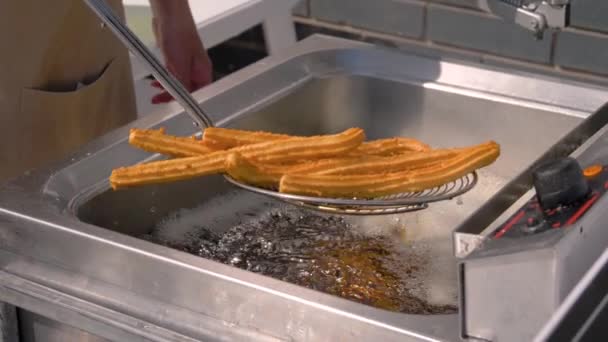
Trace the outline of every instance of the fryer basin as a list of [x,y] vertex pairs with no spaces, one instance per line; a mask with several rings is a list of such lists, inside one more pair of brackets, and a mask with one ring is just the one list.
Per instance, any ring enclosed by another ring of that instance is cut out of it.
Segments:
[[[108,190],[107,178],[113,168],[157,158],[127,145],[128,126],[95,141],[69,160],[51,169],[32,173],[5,186],[0,193],[0,249],[2,270],[30,281],[193,338],[225,336],[246,340],[350,340],[354,339],[411,340],[458,340],[458,315],[420,315],[391,312],[346,300],[198,257],[141,239],[162,226],[177,240],[200,223],[220,234],[245,219],[258,219],[266,212],[283,208],[283,204],[232,187],[219,176],[115,192]],[[424,280],[426,301],[443,303],[456,300],[456,269],[451,247],[451,231],[498,189],[604,102],[607,93],[602,89],[552,79],[386,51],[369,45],[317,35],[297,44],[291,51],[261,61],[195,94],[196,98],[219,125],[301,135],[331,133],[355,126],[365,129],[369,138],[411,135],[436,147],[463,146],[494,139],[501,145],[502,155],[496,163],[480,172],[479,185],[461,198],[431,205],[426,211],[391,216],[346,218],[365,233],[386,233],[405,228],[407,243],[424,245],[431,258],[426,258]],[[166,111],[139,120],[130,127],[148,128],[165,127],[169,134],[190,135],[196,131],[185,114],[173,103]],[[186,218],[181,224],[167,225],[176,214]]]

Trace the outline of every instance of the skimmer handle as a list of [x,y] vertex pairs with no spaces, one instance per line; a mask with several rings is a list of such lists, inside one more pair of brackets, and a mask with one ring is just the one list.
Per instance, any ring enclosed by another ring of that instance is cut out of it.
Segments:
[[140,61],[147,65],[152,73],[163,86],[183,107],[199,127],[210,127],[214,124],[209,117],[201,108],[191,95],[177,79],[171,75],[168,71],[142,42],[137,37],[115,14],[105,0],[83,0],[113,32]]

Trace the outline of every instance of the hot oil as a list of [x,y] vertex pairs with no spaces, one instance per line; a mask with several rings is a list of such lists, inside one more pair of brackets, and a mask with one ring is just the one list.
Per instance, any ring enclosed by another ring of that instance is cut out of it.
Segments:
[[421,254],[430,256],[424,258],[424,267],[416,278],[420,283],[412,289],[415,294],[431,304],[456,306],[458,301],[457,276],[457,261],[453,255],[452,234],[453,230],[497,192],[507,181],[486,169],[478,170],[478,184],[469,192],[452,200],[430,203],[428,209],[414,212],[395,215],[347,217],[347,221],[366,234],[375,234],[384,235],[390,232],[401,232],[401,243],[397,246],[401,251],[399,258],[405,257],[414,258]]
[[[390,228],[370,229],[369,225],[362,230],[359,219],[339,217],[267,203],[250,212],[244,211],[230,219],[236,223],[230,229],[221,231],[214,227],[217,223],[208,220],[204,214],[209,208],[201,208],[179,213],[160,225],[145,238],[189,253],[295,284],[382,309],[413,314],[439,314],[456,312],[456,298],[448,294],[442,301],[429,297],[428,279],[435,255],[432,245],[425,242],[403,241],[403,226],[395,225]],[[168,232],[178,228],[182,238]],[[202,223],[195,223],[197,215]]]
[[159,224],[145,238],[189,253],[361,303],[388,310],[416,314],[432,314],[451,313],[457,311],[457,268],[452,249],[451,231],[496,192],[507,180],[481,169],[477,186],[463,196],[453,200],[429,204],[429,209],[405,214],[381,216],[331,216],[280,204],[259,195],[238,190],[221,194],[197,208],[178,211]]

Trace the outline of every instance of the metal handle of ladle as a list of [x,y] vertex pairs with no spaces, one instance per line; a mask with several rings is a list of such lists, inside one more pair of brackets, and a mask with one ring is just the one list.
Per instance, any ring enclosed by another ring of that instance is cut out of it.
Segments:
[[151,72],[165,89],[183,106],[185,110],[192,118],[199,127],[210,127],[214,125],[209,117],[201,108],[191,95],[179,81],[168,72],[168,71],[152,53],[137,37],[115,14],[105,0],[83,0],[126,46],[141,61],[149,67]]

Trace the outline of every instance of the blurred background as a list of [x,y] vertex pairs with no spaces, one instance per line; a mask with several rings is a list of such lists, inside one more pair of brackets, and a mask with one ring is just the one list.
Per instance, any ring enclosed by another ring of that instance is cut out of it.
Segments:
[[[544,73],[557,76],[605,85],[608,81],[608,1],[598,0],[575,0],[571,6],[571,28],[558,32],[548,32],[543,40],[537,41],[530,32],[518,26],[481,11],[476,6],[477,0],[302,0],[293,8],[293,19],[296,26],[297,38],[301,39],[315,33],[321,33],[365,41],[428,56],[438,56],[445,59],[469,60],[481,63]],[[216,71],[216,77],[220,78],[266,56],[267,50],[261,23],[249,29],[241,34],[210,49]],[[128,23],[142,39],[150,43],[154,40],[150,25],[150,11],[146,6],[127,5]]]

